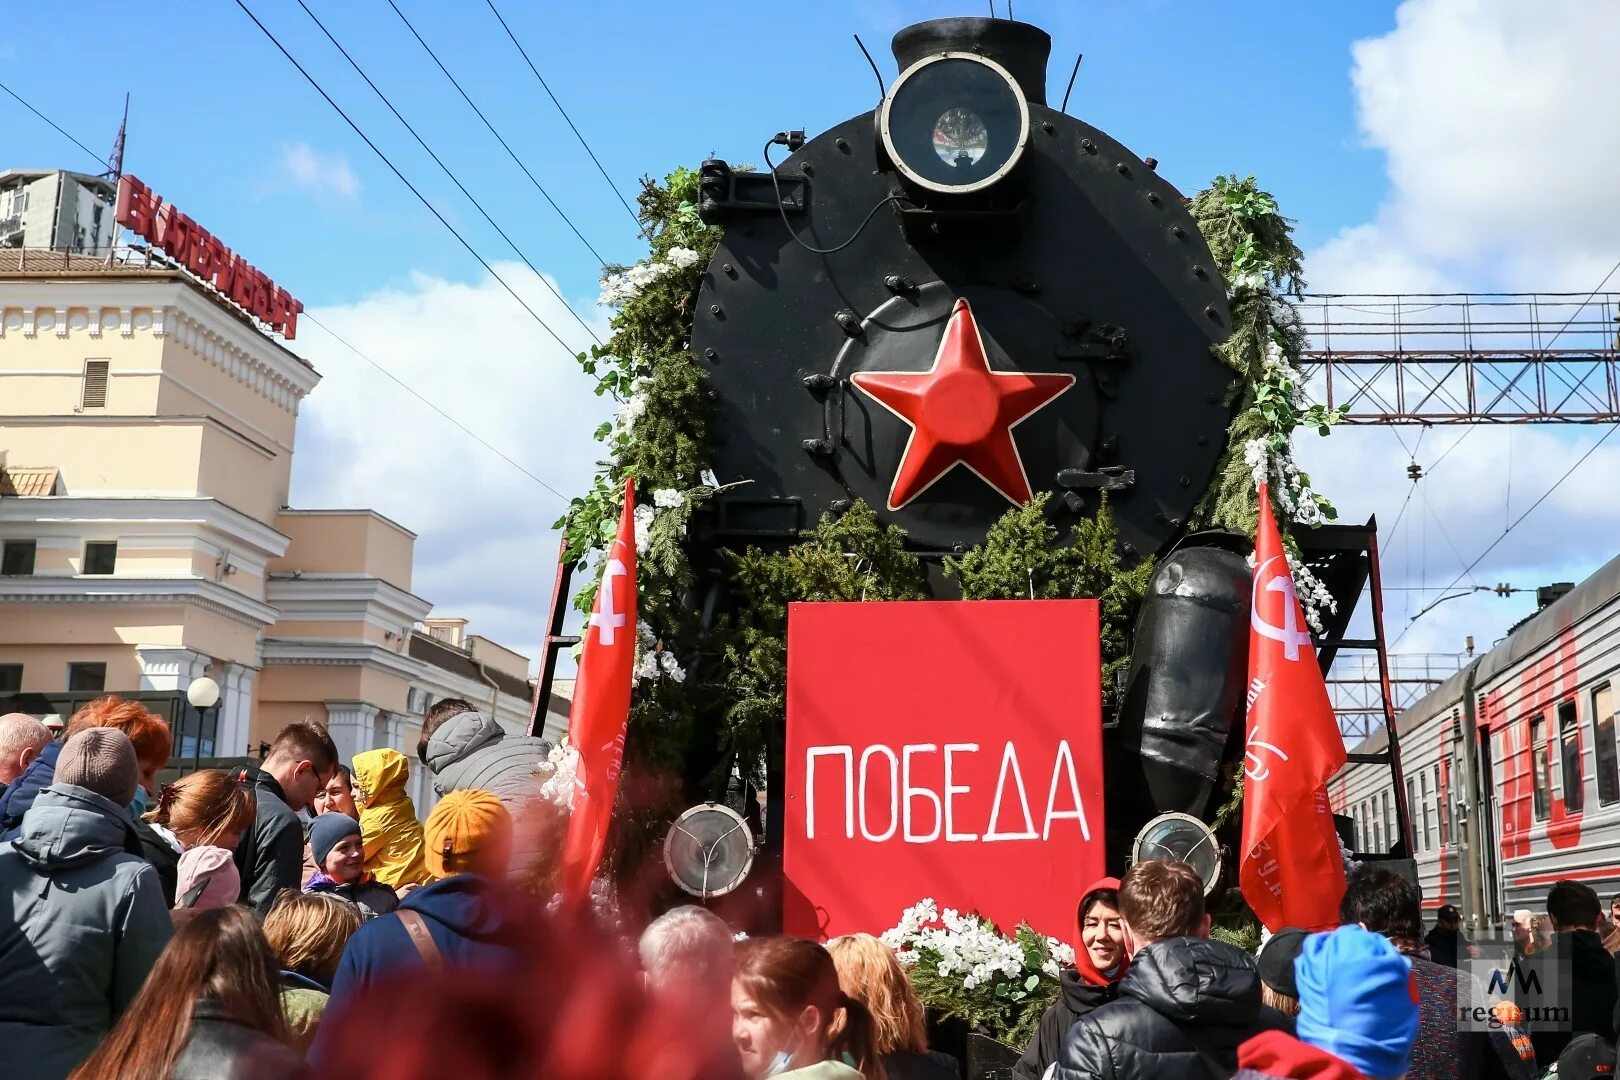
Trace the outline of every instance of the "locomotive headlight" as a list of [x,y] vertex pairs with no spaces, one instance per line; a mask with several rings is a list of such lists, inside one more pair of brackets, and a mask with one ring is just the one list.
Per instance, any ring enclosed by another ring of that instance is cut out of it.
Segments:
[[927,190],[953,195],[984,190],[1006,176],[1019,162],[1028,140],[1030,123],[1028,106],[1012,75],[998,63],[972,53],[946,52],[927,57],[903,71],[885,98],[878,117],[881,138],[889,158],[907,180]]

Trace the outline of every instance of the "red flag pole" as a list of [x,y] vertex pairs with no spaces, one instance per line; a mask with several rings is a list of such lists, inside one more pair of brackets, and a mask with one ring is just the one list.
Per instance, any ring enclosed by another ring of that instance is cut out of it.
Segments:
[[1239,879],[1244,898],[1263,924],[1274,932],[1286,926],[1323,930],[1338,925],[1338,908],[1347,884],[1325,785],[1345,762],[1346,754],[1269,499],[1268,485],[1260,484],[1252,604],[1245,758],[1245,782]]
[[634,478],[626,478],[624,503],[616,537],[605,558],[595,604],[584,632],[583,648],[570,712],[569,737],[580,756],[571,803],[571,814],[562,858],[561,892],[568,903],[585,899],[602,857],[618,787],[626,737],[637,638],[636,587],[635,497]]

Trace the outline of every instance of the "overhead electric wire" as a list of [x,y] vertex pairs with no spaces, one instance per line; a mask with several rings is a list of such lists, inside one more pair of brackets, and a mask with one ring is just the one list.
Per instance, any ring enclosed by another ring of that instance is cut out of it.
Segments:
[[607,261],[595,249],[512,149],[504,138],[440,60],[436,54],[393,0],[386,0],[390,6],[445,76],[528,178],[536,189],[598,262],[605,266]]
[[629,204],[563,106],[538,70],[526,50],[519,41],[492,0],[485,0],[488,6],[512,42],[539,83],[558,110],[594,164],[604,180],[632,218],[639,232],[644,229],[639,215]]
[[[1446,591],[1452,589],[1466,576],[1470,574],[1487,555],[1538,507],[1548,498],[1600,447],[1612,436],[1620,424],[1612,424],[1602,436],[1520,515],[1510,524],[1446,587]],[[1399,642],[1414,623],[1436,605],[1432,604],[1415,614],[1390,646]]]
[[305,312],[301,317],[305,321],[313,323],[334,339],[471,438],[565,503],[569,501],[563,494],[449,413],[429,398],[401,379],[309,313]]
[[363,140],[394,174],[484,268],[505,288],[542,328],[572,355],[575,351],[517,292],[396,166],[392,161],[362,130],[247,6],[243,0],[235,0],[237,5],[351,128]]
[[462,182],[403,116],[388,97],[373,81],[303,0],[297,0],[298,4],[424,150],[479,212],[586,332],[600,345],[601,341],[594,331],[566,300]]
[[[313,313],[306,311],[301,316],[302,321],[312,323],[426,405],[457,428],[558,498],[567,501],[566,496],[493,445],[455,417],[320,321]],[[52,128],[95,157],[93,152],[37,110],[30,110]]]
[[22,97],[3,83],[0,83],[0,90],[4,90],[10,96],[64,137],[69,140],[101,164],[110,168],[110,163],[55,123]]

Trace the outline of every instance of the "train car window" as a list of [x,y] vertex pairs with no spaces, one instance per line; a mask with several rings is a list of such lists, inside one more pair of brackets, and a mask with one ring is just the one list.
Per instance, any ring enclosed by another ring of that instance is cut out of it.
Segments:
[[1406,788],[1408,815],[1408,825],[1412,833],[1412,846],[1417,847],[1417,831],[1413,826],[1413,815],[1418,812],[1418,804],[1416,794],[1416,783],[1414,777],[1406,777]]
[[1551,757],[1545,734],[1545,718],[1539,715],[1529,719],[1529,747],[1533,793],[1533,814],[1535,820],[1546,820],[1550,814]]
[[1620,797],[1620,762],[1617,758],[1612,691],[1608,684],[1594,690],[1592,699],[1594,760],[1597,783],[1597,793],[1600,804],[1610,804]]
[[1573,700],[1559,703],[1557,710],[1561,760],[1560,764],[1565,810],[1570,813],[1581,812],[1584,802],[1584,774],[1581,760],[1577,706]]
[[1427,851],[1433,851],[1432,816],[1433,808],[1430,789],[1429,774],[1426,770],[1419,774],[1421,797],[1421,803],[1423,847]]
[[1438,823],[1439,840],[1442,845],[1447,845],[1451,842],[1449,814],[1445,796],[1445,790],[1441,782],[1441,764],[1436,764],[1433,768],[1433,774],[1436,793],[1436,803]]

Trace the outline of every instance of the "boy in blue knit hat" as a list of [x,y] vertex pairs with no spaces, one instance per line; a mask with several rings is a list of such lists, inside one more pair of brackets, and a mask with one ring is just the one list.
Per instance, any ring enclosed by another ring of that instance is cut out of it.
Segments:
[[1274,1031],[1254,1037],[1240,1047],[1238,1079],[1306,1080],[1399,1080],[1410,1068],[1411,1050],[1420,1026],[1417,996],[1408,961],[1381,935],[1350,924],[1328,933],[1310,935],[1294,965],[1301,1009],[1296,1022],[1297,1037]]

